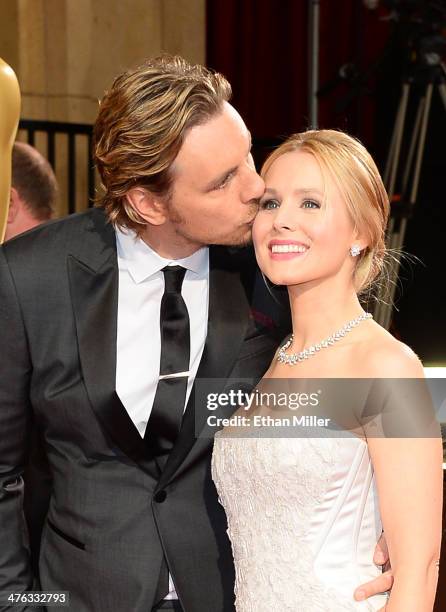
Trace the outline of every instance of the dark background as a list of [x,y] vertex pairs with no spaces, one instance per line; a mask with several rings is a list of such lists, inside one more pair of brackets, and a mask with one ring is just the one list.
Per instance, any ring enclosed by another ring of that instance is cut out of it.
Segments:
[[[403,79],[411,66],[413,75],[419,40],[435,33],[446,41],[446,32],[442,18],[443,0],[380,2],[377,10],[368,10],[360,0],[320,1],[320,30],[319,80],[321,91],[319,102],[319,127],[340,128],[361,139],[373,155],[383,172]],[[259,166],[270,149],[289,134],[309,128],[308,87],[308,2],[304,0],[207,0],[207,65],[225,74],[233,86],[233,103],[245,120],[254,137],[256,162]],[[446,172],[444,145],[446,134],[446,110],[437,91],[434,90],[417,202],[409,222],[403,250],[421,259],[420,263],[405,264],[400,276],[391,331],[414,349],[426,365],[445,365],[446,326],[444,322],[445,299],[443,288],[445,277],[442,252],[446,223],[446,204],[442,185]],[[407,141],[413,128],[413,115],[418,103],[418,93],[425,90],[425,74],[416,69],[416,82],[409,106],[403,150],[407,150]],[[346,64],[354,64],[356,77],[348,80],[339,78],[339,69]],[[388,19],[396,8],[397,18]]]

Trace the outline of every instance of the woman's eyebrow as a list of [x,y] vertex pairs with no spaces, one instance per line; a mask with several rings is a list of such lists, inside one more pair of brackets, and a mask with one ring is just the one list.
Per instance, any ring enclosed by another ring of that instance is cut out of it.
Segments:
[[[322,192],[319,189],[315,188],[299,188],[295,190],[294,189],[293,193],[298,195],[317,194],[323,196]],[[270,193],[274,195],[278,194],[277,190],[272,187],[266,187],[265,192],[266,193]]]

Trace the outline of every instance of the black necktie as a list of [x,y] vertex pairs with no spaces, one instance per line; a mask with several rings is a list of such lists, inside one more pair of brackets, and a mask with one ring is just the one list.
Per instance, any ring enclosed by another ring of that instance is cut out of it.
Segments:
[[154,456],[164,465],[178,435],[181,425],[185,402],[188,378],[190,351],[190,329],[188,311],[181,293],[181,289],[186,270],[179,266],[169,266],[163,269],[165,284],[165,290],[161,301],[160,316],[161,343],[160,376],[151,413],[146,430],[144,438]]
[[[187,388],[190,353],[190,329],[188,311],[181,293],[181,289],[186,270],[179,266],[167,266],[162,270],[164,274],[165,288],[161,302],[160,313],[161,346],[160,367],[160,376],[150,417],[147,426],[144,438],[160,470],[164,467],[181,427]],[[168,593],[168,568],[165,558],[163,558],[155,597],[155,603],[162,601]]]

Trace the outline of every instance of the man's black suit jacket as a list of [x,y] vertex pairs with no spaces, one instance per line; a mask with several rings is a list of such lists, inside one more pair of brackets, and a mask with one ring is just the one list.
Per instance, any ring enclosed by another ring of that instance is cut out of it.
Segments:
[[[152,457],[115,392],[118,278],[115,235],[102,210],[95,209],[40,227],[0,247],[0,339],[2,350],[0,370],[0,591],[23,591],[33,587],[23,510],[23,471],[27,463],[31,422],[41,430],[52,479],[49,507],[42,535],[39,565],[41,589],[70,591],[73,612],[148,612],[153,606],[163,553],[167,561],[185,612],[233,611],[234,607],[232,554],[226,532],[226,520],[209,473],[213,439],[197,437],[208,417],[205,405],[194,405],[194,391],[187,406],[179,438],[160,477]],[[222,379],[213,383],[213,392],[223,391],[228,379],[247,378],[256,382],[267,368],[277,346],[277,338],[259,325],[258,309],[253,302],[255,267],[250,257],[211,246],[208,333],[197,379]]]

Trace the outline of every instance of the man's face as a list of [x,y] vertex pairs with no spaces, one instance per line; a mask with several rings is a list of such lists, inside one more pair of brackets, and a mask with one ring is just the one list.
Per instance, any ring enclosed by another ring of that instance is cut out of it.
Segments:
[[178,240],[184,241],[185,245],[199,247],[210,244],[231,245],[242,245],[250,242],[252,225],[258,208],[258,200],[264,193],[264,182],[256,172],[250,151],[251,147],[250,135],[241,117],[230,104],[224,102],[223,111],[203,124],[193,127],[188,133],[172,167],[173,179],[173,188],[167,211],[168,223],[174,231]]

